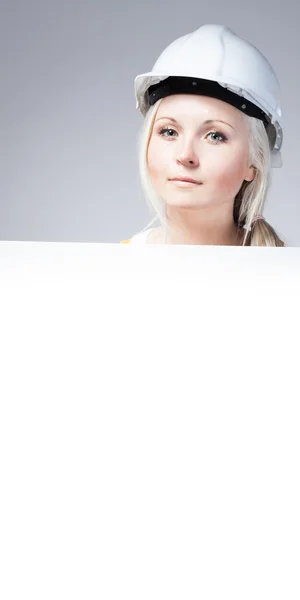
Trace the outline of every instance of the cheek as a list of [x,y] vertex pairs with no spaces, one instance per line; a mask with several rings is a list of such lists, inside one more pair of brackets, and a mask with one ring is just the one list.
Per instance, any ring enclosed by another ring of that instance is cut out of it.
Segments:
[[153,181],[156,182],[166,176],[167,169],[168,163],[168,154],[164,148],[162,142],[155,137],[152,137],[149,143],[147,155],[147,162],[150,175]]
[[211,178],[220,191],[232,193],[237,193],[243,183],[246,171],[246,156],[242,156],[238,153],[233,156],[229,160],[225,158],[219,162],[211,166],[210,172]]

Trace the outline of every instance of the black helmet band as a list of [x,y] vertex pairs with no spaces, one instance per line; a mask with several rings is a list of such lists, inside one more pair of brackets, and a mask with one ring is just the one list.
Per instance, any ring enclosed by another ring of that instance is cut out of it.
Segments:
[[162,81],[149,87],[148,92],[149,105],[152,106],[160,99],[175,94],[189,94],[202,95],[216,98],[221,100],[230,104],[249,116],[262,120],[266,128],[270,121],[266,115],[261,109],[251,102],[222,86],[218,82],[198,78],[170,76]]

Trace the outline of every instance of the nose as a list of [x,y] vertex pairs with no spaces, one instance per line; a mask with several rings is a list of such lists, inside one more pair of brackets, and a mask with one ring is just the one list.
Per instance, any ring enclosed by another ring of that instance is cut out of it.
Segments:
[[194,149],[191,143],[187,142],[182,146],[181,146],[180,150],[177,156],[176,161],[177,163],[189,168],[194,167],[198,167],[199,165],[199,158]]

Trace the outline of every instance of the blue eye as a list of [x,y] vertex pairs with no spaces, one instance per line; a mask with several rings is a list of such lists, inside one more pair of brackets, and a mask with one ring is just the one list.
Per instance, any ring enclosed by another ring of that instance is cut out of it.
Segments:
[[212,139],[211,137],[211,141],[214,145],[215,144],[221,143],[227,141],[227,139],[225,135],[217,131],[212,131],[207,134],[209,136],[214,135],[212,136],[217,136],[217,140],[216,138]]
[[176,132],[173,128],[165,127],[159,131],[159,135],[163,136],[164,137],[171,138],[175,136],[171,135],[166,135],[164,134],[168,132],[171,133],[176,133]]

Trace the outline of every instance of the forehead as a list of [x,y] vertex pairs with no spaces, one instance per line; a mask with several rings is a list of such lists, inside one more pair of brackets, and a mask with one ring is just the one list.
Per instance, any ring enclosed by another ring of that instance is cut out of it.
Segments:
[[209,119],[218,120],[216,119],[226,120],[235,124],[245,122],[245,115],[235,107],[221,100],[214,98],[205,96],[188,94],[175,94],[162,99],[156,115],[156,120],[164,116],[168,117],[172,117],[178,120],[191,117],[204,120]]

